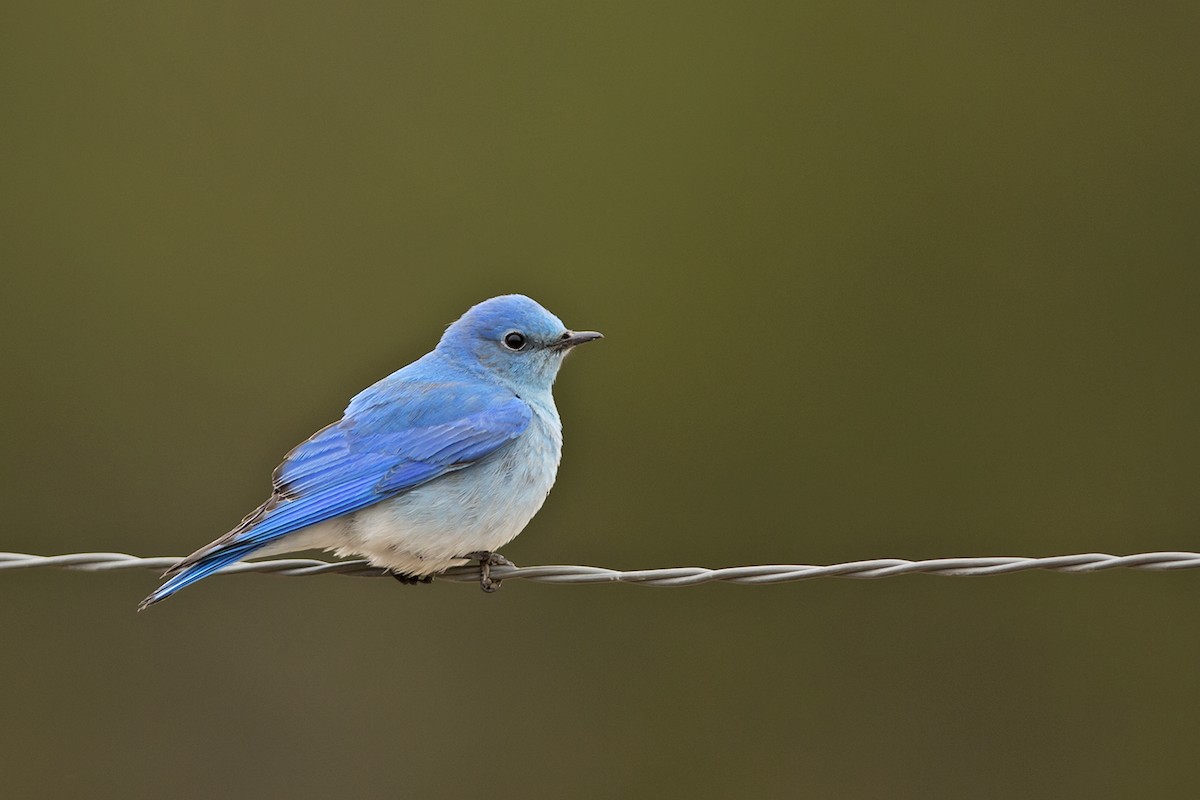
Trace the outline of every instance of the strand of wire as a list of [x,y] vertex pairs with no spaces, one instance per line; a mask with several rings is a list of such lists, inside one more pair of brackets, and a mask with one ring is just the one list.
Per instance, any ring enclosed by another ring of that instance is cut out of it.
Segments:
[[[491,577],[497,580],[527,580],[542,583],[625,583],[663,587],[688,586],[719,581],[752,585],[782,583],[830,577],[874,579],[917,573],[959,577],[998,575],[1033,570],[1073,573],[1088,573],[1116,569],[1167,571],[1200,568],[1200,552],[1144,552],[1122,556],[1100,553],[1091,553],[1044,557],[975,557],[916,560],[885,558],[821,565],[787,564],[742,566],[722,568],[684,567],[632,570],[573,565],[491,567]],[[0,571],[36,568],[58,568],[93,572],[132,569],[165,570],[178,561],[176,557],[139,557],[122,553],[95,552],[45,556],[0,551]],[[326,561],[315,559],[289,558],[238,562],[221,569],[218,574],[263,573],[290,576],[334,574],[364,577],[386,577],[389,573],[362,560]],[[468,565],[450,569],[436,577],[441,581],[478,582],[479,567]]]

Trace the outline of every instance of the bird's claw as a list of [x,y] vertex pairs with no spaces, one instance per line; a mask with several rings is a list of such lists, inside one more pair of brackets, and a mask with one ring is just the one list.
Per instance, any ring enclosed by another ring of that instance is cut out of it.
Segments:
[[515,563],[508,559],[498,552],[484,551],[474,551],[466,554],[463,558],[479,561],[482,565],[485,561],[488,566],[509,566],[516,567]]
[[395,572],[391,572],[390,575],[402,584],[407,585],[428,584],[433,581],[433,576],[429,575],[421,576]]
[[479,562],[480,572],[480,589],[486,593],[493,593],[500,588],[502,581],[491,577],[491,568],[495,566],[505,566],[516,567],[514,563],[499,553],[488,551],[475,551],[465,555],[464,557]]

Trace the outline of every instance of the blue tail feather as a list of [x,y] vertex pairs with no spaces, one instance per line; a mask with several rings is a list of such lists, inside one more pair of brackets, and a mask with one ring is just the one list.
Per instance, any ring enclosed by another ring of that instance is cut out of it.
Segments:
[[139,604],[138,611],[142,610],[169,597],[178,591],[216,572],[222,568],[245,558],[264,544],[256,542],[243,542],[213,551],[173,576]]

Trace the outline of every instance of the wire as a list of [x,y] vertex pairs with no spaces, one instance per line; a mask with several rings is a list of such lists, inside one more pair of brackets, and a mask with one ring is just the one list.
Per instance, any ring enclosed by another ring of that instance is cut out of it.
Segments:
[[[918,573],[960,577],[1008,574],[1028,570],[1085,573],[1122,568],[1150,571],[1164,571],[1200,568],[1200,552],[1153,552],[1121,556],[1093,553],[1045,557],[980,557],[913,560],[887,558],[822,565],[759,565],[722,568],[678,567],[624,571],[590,566],[491,567],[493,580],[528,580],[541,583],[626,583],[664,587],[688,586],[717,581],[753,585],[791,582],[826,577],[871,579]],[[52,556],[0,552],[0,571],[37,568],[58,568],[94,572],[129,569],[165,570],[180,559],[173,557],[144,558],[121,553],[81,553]],[[219,574],[263,573],[290,576],[334,574],[376,578],[390,574],[361,560],[331,561],[293,558],[238,562],[220,570]],[[479,582],[479,567],[469,565],[453,568],[437,576],[440,581]]]

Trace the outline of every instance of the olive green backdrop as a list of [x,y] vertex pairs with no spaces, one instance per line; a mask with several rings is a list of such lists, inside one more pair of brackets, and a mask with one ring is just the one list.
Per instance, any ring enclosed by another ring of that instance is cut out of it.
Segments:
[[[239,3],[9,4],[0,25],[2,550],[47,553],[107,550],[179,556],[226,530],[266,495],[269,473],[286,449],[338,415],[351,394],[430,349],[443,326],[477,300],[511,290],[531,294],[575,327],[603,329],[609,339],[572,357],[558,384],[567,442],[559,482],[545,509],[506,553],[517,561],[635,567],[1199,549],[1200,121],[1195,5],[1106,3]],[[214,578],[139,616],[154,574],[38,572],[0,574],[0,768],[6,797],[880,797],[1192,797],[1200,729],[1200,573],[930,577],[679,589],[511,584],[492,597],[460,584],[255,576]]]

